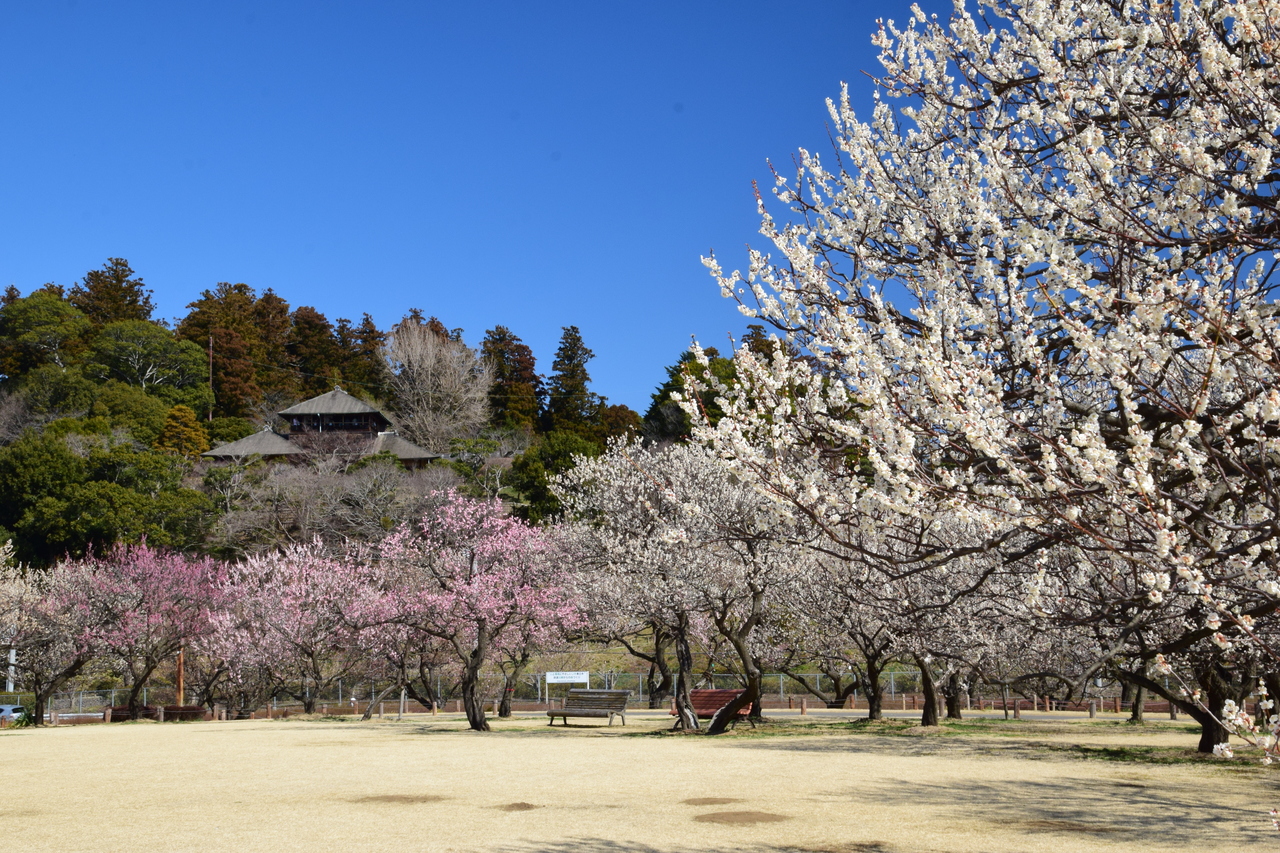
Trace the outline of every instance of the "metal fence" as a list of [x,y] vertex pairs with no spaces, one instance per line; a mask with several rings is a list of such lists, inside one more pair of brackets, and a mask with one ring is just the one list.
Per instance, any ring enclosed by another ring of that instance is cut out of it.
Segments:
[[[569,689],[584,687],[596,689],[623,689],[631,691],[633,703],[643,706],[650,699],[646,672],[589,672],[589,681],[575,684],[547,683],[544,672],[528,672],[517,681],[511,699],[520,703],[542,703],[563,698]],[[100,714],[105,707],[126,704],[129,694],[128,688],[60,692],[52,698],[47,709],[62,714]],[[316,705],[343,707],[350,705],[366,707],[388,686],[387,682],[344,680],[317,695]],[[784,673],[768,673],[763,676],[763,701],[786,704],[790,699],[814,695],[798,679]],[[884,699],[891,702],[902,696],[918,695],[921,691],[919,670],[909,668],[896,668],[883,673],[881,681]],[[742,686],[743,680],[739,674],[726,672],[701,672],[695,674],[693,688],[733,688]],[[144,705],[165,705],[180,704],[173,687],[160,685],[143,689],[141,698]],[[486,704],[502,698],[505,680],[500,674],[482,676],[480,694]],[[834,695],[836,685],[830,676],[820,673],[800,673],[801,677],[814,689],[827,696]],[[432,685],[435,696],[444,703],[458,699],[457,684],[442,679]],[[1120,694],[1118,683],[1091,684],[1090,697],[1110,700]],[[29,708],[35,703],[31,693],[0,693],[0,704],[21,704]],[[267,701],[272,708],[294,707],[302,704],[282,690]],[[998,686],[976,685],[973,698],[1001,699],[1002,693]],[[846,687],[853,675],[847,674],[841,681]],[[854,697],[866,701],[859,688]],[[185,702],[193,701],[189,693]]]

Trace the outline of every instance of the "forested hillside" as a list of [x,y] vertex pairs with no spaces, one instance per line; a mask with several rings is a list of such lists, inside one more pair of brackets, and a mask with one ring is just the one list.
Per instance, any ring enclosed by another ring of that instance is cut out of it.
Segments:
[[[575,326],[566,326],[549,375],[539,375],[534,354],[510,328],[497,324],[472,348],[463,333],[414,307],[391,329],[381,329],[369,315],[331,320],[313,306],[293,306],[272,290],[225,282],[199,293],[174,325],[155,318],[152,292],[124,258],[113,258],[69,287],[51,283],[25,295],[10,286],[0,301],[0,541],[12,536],[19,559],[39,564],[121,542],[236,555],[318,537],[352,538],[381,531],[416,512],[430,489],[452,484],[476,494],[502,495],[523,515],[538,521],[557,511],[545,478],[566,468],[573,453],[598,454],[610,437],[641,429],[638,414],[591,391],[588,364],[593,355]],[[392,459],[361,460],[338,453],[314,453],[292,464],[213,464],[199,454],[266,428],[289,432],[276,412],[338,386],[391,416],[401,435],[448,458],[424,471],[407,472]]]

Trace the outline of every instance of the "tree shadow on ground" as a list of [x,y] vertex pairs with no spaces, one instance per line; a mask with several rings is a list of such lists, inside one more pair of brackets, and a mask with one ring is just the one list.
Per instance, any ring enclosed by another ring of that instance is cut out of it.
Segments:
[[1256,780],[1229,780],[1239,792],[1256,791],[1258,807],[1242,808],[1224,803],[1225,796],[1213,796],[1226,780],[1216,775],[1184,780],[1153,779],[1141,782],[1114,777],[1049,779],[993,780],[970,779],[960,784],[942,784],[920,781],[883,780],[866,787],[828,794],[823,800],[915,808],[943,820],[947,815],[989,821],[995,829],[1032,834],[1052,833],[1080,840],[1121,841],[1143,847],[1183,847],[1202,850],[1250,849],[1273,839],[1275,832],[1266,813],[1271,795],[1258,787]]
[[692,846],[658,847],[641,843],[600,838],[574,838],[540,843],[524,844],[494,848],[495,853],[914,853],[914,851],[874,842],[799,847],[793,846],[728,844],[723,846]]

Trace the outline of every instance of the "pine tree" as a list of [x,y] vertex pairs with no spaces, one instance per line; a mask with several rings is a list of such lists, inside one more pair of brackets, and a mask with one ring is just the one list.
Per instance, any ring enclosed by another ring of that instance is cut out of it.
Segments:
[[68,301],[87,316],[98,327],[112,322],[124,320],[150,320],[154,307],[150,290],[145,288],[142,278],[134,278],[134,271],[124,258],[109,258],[103,269],[87,272],[83,281],[73,286],[68,296]]
[[489,393],[491,424],[497,428],[531,430],[536,427],[539,407],[544,393],[541,379],[536,372],[536,361],[531,349],[506,327],[499,325],[487,332],[481,346],[482,356],[493,366],[494,380]]
[[589,432],[597,417],[601,402],[599,397],[589,390],[590,377],[585,364],[595,355],[583,342],[579,329],[575,326],[562,327],[563,333],[553,364],[553,372],[547,383],[548,401],[542,418],[544,431],[560,430],[578,433]]

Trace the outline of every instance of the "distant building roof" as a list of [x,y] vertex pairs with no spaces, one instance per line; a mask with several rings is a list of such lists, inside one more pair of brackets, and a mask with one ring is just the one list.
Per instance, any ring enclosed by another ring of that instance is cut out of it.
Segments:
[[405,461],[423,461],[439,459],[442,455],[432,453],[416,445],[401,437],[396,432],[380,432],[363,455],[368,456],[388,451],[399,459]]
[[244,438],[218,447],[202,453],[203,457],[220,458],[242,458],[254,455],[265,457],[301,454],[304,450],[268,428]]
[[280,412],[280,416],[303,415],[325,415],[376,414],[383,416],[380,411],[346,392],[336,386],[332,391],[301,402]]

